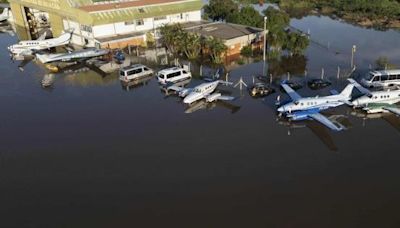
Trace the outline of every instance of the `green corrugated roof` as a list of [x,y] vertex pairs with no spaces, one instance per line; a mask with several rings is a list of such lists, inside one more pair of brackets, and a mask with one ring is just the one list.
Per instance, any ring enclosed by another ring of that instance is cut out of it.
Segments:
[[40,10],[52,13],[73,19],[81,24],[90,25],[98,25],[118,22],[131,21],[136,19],[140,19],[179,13],[184,12],[200,10],[202,8],[203,4],[202,0],[196,0],[185,2],[157,5],[151,5],[139,8],[145,9],[144,13],[139,12],[136,7],[121,9],[116,9],[112,11],[90,13],[77,8],[76,7],[84,5],[92,4],[93,0],[48,0],[44,1],[32,0],[9,0],[9,1]]
[[200,10],[203,6],[202,0],[193,1],[181,3],[166,4],[158,6],[153,6],[139,7],[144,10],[144,13],[139,12],[138,8],[134,8],[122,9],[112,11],[104,12],[97,12],[89,14],[92,16],[94,25],[105,24],[125,21],[129,21],[137,19],[151,18],[151,17],[167,15],[172,14],[177,14],[182,12],[186,12]]

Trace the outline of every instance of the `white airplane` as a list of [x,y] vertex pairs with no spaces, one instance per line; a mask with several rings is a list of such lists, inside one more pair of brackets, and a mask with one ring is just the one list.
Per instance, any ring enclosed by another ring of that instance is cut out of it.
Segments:
[[309,120],[309,119],[316,120],[330,129],[336,131],[340,131],[346,128],[336,124],[320,113],[322,111],[331,108],[340,106],[344,104],[350,104],[351,95],[354,87],[354,80],[349,79],[350,82],[339,95],[336,91],[332,91],[333,95],[321,97],[318,96],[314,97],[307,97],[303,98],[297,93],[289,86],[283,83],[282,87],[290,97],[292,101],[286,104],[280,106],[277,110],[280,114],[280,115],[284,115],[290,120],[296,121]]
[[217,81],[203,83],[193,88],[189,88],[179,87],[174,85],[167,87],[167,90],[172,90],[178,92],[179,97],[184,97],[183,103],[187,104],[191,104],[204,98],[207,102],[211,102],[219,100],[228,101],[233,100],[236,98],[229,96],[225,96],[220,93],[214,93],[215,90],[219,84],[230,85],[233,83],[220,80],[215,80]]
[[36,40],[29,40],[21,41],[17,44],[12,45],[8,47],[8,50],[14,55],[24,56],[27,55],[32,55],[36,52],[42,50],[49,49],[55,47],[64,45],[69,44],[70,40],[72,36],[72,31],[63,34],[57,38],[47,39],[43,35]]
[[4,8],[2,13],[0,15],[0,22],[6,22],[9,18],[9,8]]
[[364,95],[356,99],[351,102],[354,108],[361,108],[368,113],[376,113],[389,112],[400,116],[400,109],[393,104],[400,102],[400,88],[393,90],[371,91],[363,87],[355,81],[355,86],[360,92],[364,94]]
[[59,62],[60,62],[83,61],[97,57],[103,56],[109,54],[109,50],[107,49],[87,48],[88,49],[77,50],[79,51],[74,51],[66,53],[48,54],[36,54],[37,59],[44,64],[46,63]]

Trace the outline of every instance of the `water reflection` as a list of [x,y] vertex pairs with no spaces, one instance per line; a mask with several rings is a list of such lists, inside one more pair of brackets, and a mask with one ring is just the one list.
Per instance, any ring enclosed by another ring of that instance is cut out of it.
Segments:
[[133,80],[129,81],[120,81],[123,90],[128,91],[134,90],[145,86],[148,85],[148,84],[153,77],[153,75],[149,75],[151,76],[148,76]]
[[207,102],[207,101],[203,99],[193,103],[194,104],[189,105],[185,110],[185,113],[189,114],[201,110],[205,110],[209,111],[212,110],[217,107],[220,107],[228,110],[233,114],[239,111],[241,107],[225,101],[221,101]]
[[377,113],[369,114],[364,111],[360,109],[356,109],[351,111],[351,115],[355,117],[359,118],[363,120],[362,126],[365,127],[367,127],[369,121],[372,121],[380,119],[384,120],[400,132],[400,117],[397,116],[397,115],[390,113]]
[[[335,143],[332,137],[333,132],[328,129],[324,126],[314,121],[310,121],[292,122],[287,119],[282,117],[278,117],[277,122],[278,124],[286,127],[288,131],[288,136],[292,136],[294,131],[298,129],[302,129],[307,128],[311,130],[314,134],[329,150],[334,151],[338,151],[338,148]],[[329,113],[324,115],[336,125],[343,127],[345,129],[349,129],[352,125],[346,116],[335,114]]]

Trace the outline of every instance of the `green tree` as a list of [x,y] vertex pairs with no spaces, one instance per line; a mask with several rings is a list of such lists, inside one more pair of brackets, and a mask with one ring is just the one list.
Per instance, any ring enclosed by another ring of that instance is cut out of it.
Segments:
[[186,56],[186,57],[190,59],[194,59],[198,57],[200,53],[202,46],[201,42],[201,38],[198,34],[186,32],[185,31],[182,35],[182,42],[180,42],[181,45],[180,50],[182,50]]
[[210,0],[208,5],[205,5],[204,10],[205,15],[209,18],[215,21],[224,20],[230,15],[234,13],[236,11],[238,11],[239,7],[237,3],[235,1],[231,0]]
[[228,15],[228,16],[226,20],[231,23],[246,25],[254,27],[262,27],[263,25],[263,18],[257,10],[256,10],[251,6],[245,6],[240,9],[240,11],[236,11]]
[[290,55],[296,55],[294,56],[301,55],[302,55],[308,46],[309,44],[309,40],[307,36],[305,35],[294,32],[290,33],[288,33],[287,38],[286,44],[285,48],[289,51]]
[[179,24],[174,24],[172,25],[165,25],[161,27],[160,28],[160,33],[162,37],[162,42],[163,44],[171,53],[176,54],[180,51],[181,51],[182,43],[181,45],[183,34],[184,36],[184,31],[181,25]]
[[228,48],[227,47],[222,40],[213,37],[209,37],[205,39],[205,45],[213,63],[222,63],[223,61],[223,56],[224,52],[226,52]]

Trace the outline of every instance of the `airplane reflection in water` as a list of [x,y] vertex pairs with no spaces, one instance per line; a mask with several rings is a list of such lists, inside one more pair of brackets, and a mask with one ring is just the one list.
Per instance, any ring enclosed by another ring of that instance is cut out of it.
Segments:
[[241,107],[227,102],[225,101],[220,100],[213,102],[207,102],[207,101],[203,99],[193,103],[187,106],[186,110],[185,108],[185,113],[189,114],[200,110],[205,110],[209,111],[217,107],[219,107],[227,109],[233,114],[239,111]]
[[384,120],[400,132],[400,118],[396,115],[388,112],[374,113],[371,114],[366,112],[361,109],[354,109],[350,114],[355,117],[360,118],[364,121],[363,122],[362,126],[365,127],[367,126],[367,122],[375,120],[382,119]]
[[[288,131],[288,136],[292,136],[294,131],[297,129],[302,129],[307,128],[311,130],[320,140],[326,147],[332,151],[337,151],[338,149],[332,137],[331,133],[332,133],[329,129],[322,125],[314,121],[294,122],[288,119],[280,116],[277,120],[278,124],[287,127]],[[346,129],[351,128],[351,124],[346,116],[342,115],[325,114],[330,121],[339,126]]]

